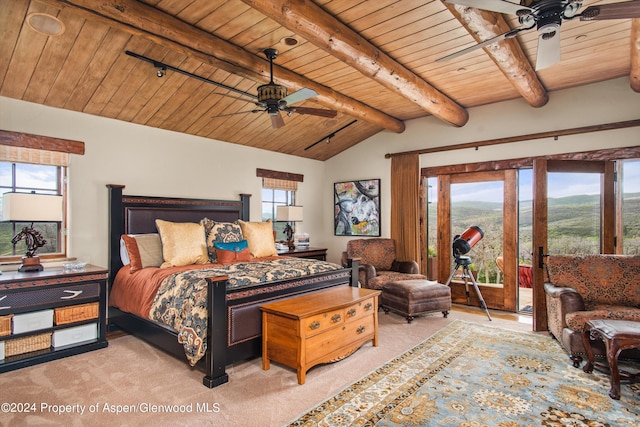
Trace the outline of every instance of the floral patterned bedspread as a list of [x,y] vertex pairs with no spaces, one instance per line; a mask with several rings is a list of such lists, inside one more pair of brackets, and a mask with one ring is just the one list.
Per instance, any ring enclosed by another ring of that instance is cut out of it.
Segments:
[[322,261],[285,257],[278,259],[240,263],[175,273],[165,278],[159,288],[150,311],[150,318],[171,328],[178,332],[178,341],[184,346],[186,357],[192,367],[204,356],[206,349],[207,297],[207,288],[206,277],[225,275],[230,277],[226,289],[233,289],[272,282],[342,269],[340,265]]

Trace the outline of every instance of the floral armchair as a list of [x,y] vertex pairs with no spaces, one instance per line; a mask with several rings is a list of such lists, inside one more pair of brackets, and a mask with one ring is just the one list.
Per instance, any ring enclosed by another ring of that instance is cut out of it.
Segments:
[[[578,367],[586,353],[582,341],[581,334],[586,322],[593,319],[612,319],[640,321],[640,256],[616,255],[561,255],[549,256],[546,262],[548,281],[544,286],[546,299],[549,330],[570,354],[574,366]],[[595,356],[605,357],[605,350],[601,342],[593,341]],[[630,355],[634,358],[640,356],[638,353]]]
[[368,239],[356,239],[352,240],[347,243],[347,250],[342,253],[342,265],[346,267],[348,259],[356,258],[360,258],[360,266],[359,279],[361,286],[365,288],[381,290],[386,283],[399,280],[426,279],[426,276],[419,274],[419,266],[417,262],[412,260],[404,261],[396,261],[395,240],[387,238],[370,238]]

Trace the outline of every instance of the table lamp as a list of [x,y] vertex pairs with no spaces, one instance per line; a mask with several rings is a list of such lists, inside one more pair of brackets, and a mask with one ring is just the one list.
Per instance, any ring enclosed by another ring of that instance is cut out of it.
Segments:
[[11,242],[15,245],[19,241],[24,239],[26,242],[27,250],[18,271],[23,272],[34,272],[43,270],[39,257],[35,255],[38,249],[47,243],[40,232],[33,228],[33,222],[62,222],[62,196],[42,194],[9,192],[3,194],[3,201],[2,208],[3,214],[2,221],[24,222],[28,222],[32,224],[27,227],[23,227],[21,231],[14,236]]
[[303,221],[303,210],[302,206],[277,206],[276,221],[287,222],[287,224],[284,230],[287,237],[287,244],[290,250],[295,248],[293,237],[293,229],[290,222],[299,222]]

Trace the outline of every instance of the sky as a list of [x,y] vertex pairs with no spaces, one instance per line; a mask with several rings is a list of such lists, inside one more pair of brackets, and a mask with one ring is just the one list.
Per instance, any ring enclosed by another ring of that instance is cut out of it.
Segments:
[[[548,197],[555,198],[585,194],[600,194],[600,174],[574,173],[550,173],[548,177]],[[495,182],[472,183],[466,184],[454,184],[452,194],[452,202],[467,201],[479,201],[502,202],[503,185],[501,181]],[[640,161],[625,162],[623,173],[623,192],[628,193],[640,192]],[[519,175],[520,183],[520,200],[532,200],[532,170],[521,170]],[[435,188],[431,188],[429,194],[429,200],[435,203],[437,196]]]

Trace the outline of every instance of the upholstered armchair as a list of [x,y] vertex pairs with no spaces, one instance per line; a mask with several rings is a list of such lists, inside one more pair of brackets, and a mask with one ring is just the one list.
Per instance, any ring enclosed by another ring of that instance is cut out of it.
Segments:
[[[595,319],[611,319],[640,321],[640,256],[612,255],[552,255],[547,258],[546,264],[548,279],[544,286],[546,299],[548,322],[548,329],[569,353],[574,366],[578,367],[586,353],[581,338],[582,331],[587,321]],[[600,341],[592,341],[595,356],[605,357],[605,349]],[[636,359],[640,355],[636,351],[625,354]]]
[[352,240],[347,243],[347,250],[342,253],[342,265],[347,266],[347,259],[360,258],[360,265],[359,280],[362,287],[381,290],[384,285],[390,282],[399,280],[422,279],[426,279],[426,276],[419,274],[419,266],[417,262],[413,260],[408,260],[400,261],[396,259],[395,240],[387,238],[370,238],[368,239],[356,239]]

